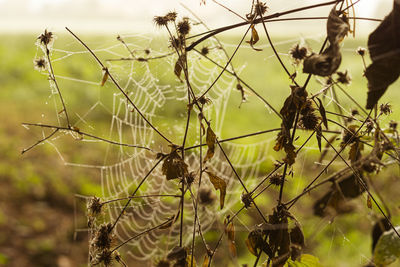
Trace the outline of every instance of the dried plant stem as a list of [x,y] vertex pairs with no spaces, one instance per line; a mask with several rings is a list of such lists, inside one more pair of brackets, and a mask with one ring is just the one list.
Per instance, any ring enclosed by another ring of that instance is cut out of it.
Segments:
[[57,127],[52,133],[38,141],[29,147],[22,150],[21,153],[21,154],[25,154],[23,153],[27,152],[38,145],[47,140],[50,138],[60,130]]
[[84,42],[67,27],[66,26],[66,30],[80,43],[85,47],[98,63],[102,68],[105,72],[106,71],[109,77],[118,89],[124,96],[127,100],[133,107],[148,125],[156,132],[166,141],[171,144],[173,143],[154,126],[143,114],[140,110],[133,102],[127,94],[122,88],[109,71],[108,69],[97,56]]
[[[84,132],[79,129],[72,127],[63,127],[59,126],[42,124],[32,123],[22,123],[22,125],[31,126],[33,126],[45,128],[52,128],[58,130],[75,132],[75,133],[95,139],[108,143],[119,146],[123,146],[127,147],[138,148],[143,149],[154,152],[151,148],[146,147],[138,145],[129,144],[117,142],[100,137]],[[33,147],[31,147],[28,149],[24,149],[23,153],[24,152],[25,152]],[[43,140],[39,142],[39,143],[43,141]]]
[[51,62],[50,53],[50,49],[49,51],[47,44],[45,47],[46,55],[49,67],[49,75],[51,80],[53,81],[56,88],[62,104],[63,108],[63,110],[62,110],[65,114],[67,122],[67,126],[70,128],[71,126],[68,114],[64,100],[60,89],[54,73],[53,67]]
[[350,168],[357,179],[362,188],[365,190],[376,206],[387,221],[388,222],[390,226],[399,238],[400,238],[400,234],[396,229],[389,218],[377,202],[374,196],[373,196],[365,183],[365,181],[361,178],[359,173],[346,161],[334,147],[325,137],[322,133],[321,135],[322,137],[330,146],[345,164]]
[[343,1],[345,0],[339,0],[337,1],[331,1],[313,5],[311,5],[282,12],[278,12],[271,15],[265,16],[261,18],[256,19],[252,22],[248,21],[231,25],[219,28],[214,30],[208,34],[199,39],[194,42],[189,46],[186,48],[186,52],[191,50],[200,43],[205,40],[217,34],[243,26],[251,24],[257,24],[267,20],[279,17],[285,15],[310,9],[335,4]]

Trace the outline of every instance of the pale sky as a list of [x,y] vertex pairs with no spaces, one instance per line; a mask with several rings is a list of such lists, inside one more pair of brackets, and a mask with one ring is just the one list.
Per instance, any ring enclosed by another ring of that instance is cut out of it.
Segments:
[[[129,32],[152,32],[157,31],[152,22],[154,16],[164,14],[169,11],[174,10],[184,16],[190,15],[179,3],[183,3],[192,10],[212,28],[218,27],[232,23],[241,22],[241,19],[230,13],[217,5],[211,0],[206,0],[206,5],[200,5],[201,0],[0,0],[0,32],[31,32],[38,33],[47,28],[53,31],[63,31],[65,26],[83,32],[97,33],[108,32],[120,33]],[[393,0],[361,0],[356,9],[358,16],[383,18],[391,9]],[[268,0],[266,5],[270,7],[268,12],[273,13],[293,8],[323,2],[318,0]],[[248,13],[251,0],[219,0],[224,4],[241,15]],[[328,13],[326,9],[319,9],[306,14],[310,16],[320,16]],[[361,31],[377,24],[361,24]],[[290,31],[293,27],[286,27],[285,31]],[[370,28],[365,30],[370,32]]]

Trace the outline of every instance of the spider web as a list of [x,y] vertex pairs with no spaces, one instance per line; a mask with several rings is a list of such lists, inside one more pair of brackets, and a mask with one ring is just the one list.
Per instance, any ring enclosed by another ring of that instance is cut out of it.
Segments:
[[[106,208],[105,217],[113,221],[117,219],[124,208],[126,200],[116,201],[112,200],[129,197],[156,164],[156,152],[161,151],[168,154],[170,148],[164,145],[159,137],[127,101],[124,95],[114,89],[111,83],[107,83],[101,90],[97,89],[93,103],[75,113],[74,125],[97,132],[95,122],[99,113],[108,119],[106,139],[123,144],[135,144],[151,148],[151,151],[143,149],[110,144],[88,138],[81,140],[88,143],[88,147],[94,149],[101,161],[89,162],[74,162],[63,156],[67,153],[62,146],[66,136],[72,135],[77,139],[82,138],[72,131],[65,131],[63,135],[46,140],[59,152],[60,157],[67,165],[97,170],[101,179],[102,201],[113,201]],[[187,89],[173,74],[177,56],[171,56],[146,62],[135,60],[107,61],[107,67],[132,101],[147,119],[178,145],[182,142],[186,119]],[[117,238],[121,242],[159,225],[172,216],[176,215],[180,201],[179,197],[153,195],[175,195],[179,193],[180,183],[166,180],[161,170],[161,164],[152,171],[138,191],[137,196],[153,196],[133,199],[117,224],[115,233]],[[229,159],[248,188],[254,188],[266,174],[264,163],[274,161],[276,155],[271,155],[274,133],[268,133],[245,143],[233,141],[224,142],[223,146]],[[216,201],[211,205],[203,206],[198,214],[202,232],[207,232],[212,229],[221,232],[220,222],[228,215],[233,215],[240,202],[237,196],[243,192],[243,188],[234,176],[231,167],[218,148],[211,164],[207,164],[207,168],[227,182],[227,195],[224,208],[220,210]],[[212,128],[220,140],[230,132],[224,130],[235,123],[229,115],[233,107],[238,108],[240,101],[240,92],[236,89],[237,78],[225,72],[207,95],[211,103],[204,106],[204,114],[212,123]],[[127,253],[135,260],[149,262],[162,258],[179,242],[180,223],[176,222],[167,230],[156,230],[140,236],[125,245]],[[130,50],[138,56],[147,57],[146,50],[159,41],[144,35],[121,35],[129,50],[120,42],[100,43],[89,43],[103,59],[130,58]],[[209,87],[221,72],[221,68],[195,53],[188,53],[189,78],[195,94],[199,95]],[[190,246],[195,215],[191,196],[186,194],[184,205],[183,245]],[[90,56],[88,52],[83,50],[73,51],[53,49],[53,62],[66,64],[69,59],[78,56]],[[209,57],[222,66],[226,65],[227,57],[217,41],[209,39],[205,45],[212,48]],[[187,147],[199,145],[200,123],[193,113],[190,121]],[[185,161],[190,167],[190,171],[198,171],[200,164],[199,149],[190,149],[185,152]],[[100,83],[95,80],[88,80],[56,75],[57,78],[77,85],[98,88]],[[49,97],[54,103],[58,125],[66,125],[59,114],[60,108],[58,92],[51,81],[51,93]],[[324,95],[326,107],[337,104],[333,92],[329,91]],[[265,51],[264,60],[271,60],[275,57],[268,44],[258,46]],[[162,56],[171,51],[156,46],[149,55],[153,57]],[[278,128],[280,124],[267,106],[267,117],[277,125],[267,124],[271,128]],[[317,224],[317,234],[331,223],[321,219]],[[213,191],[213,185],[204,176],[201,187]],[[322,43],[322,35],[307,37],[308,42]],[[295,40],[287,40],[275,44],[277,48],[295,43]],[[305,146],[305,154],[312,150],[319,150],[314,144]],[[245,71],[246,63],[236,70],[238,75]],[[346,241],[348,241],[343,231],[339,227],[335,228]],[[238,218],[239,225],[248,231],[248,226]],[[349,106],[344,106],[343,110],[351,117],[351,112]],[[252,104],[258,100],[248,92]],[[336,163],[332,168],[346,166],[342,163]],[[280,53],[285,59],[290,60],[289,54]],[[197,187],[192,187],[193,195],[197,195]],[[252,50],[247,44],[240,49]],[[305,166],[300,166],[296,172],[302,172]],[[223,44],[228,48],[233,48],[233,44]],[[302,187],[298,186],[296,194],[301,192]],[[361,257],[367,258],[361,251]],[[319,92],[321,85],[314,92]],[[228,71],[233,71],[230,65]],[[42,121],[50,120],[46,117]]]

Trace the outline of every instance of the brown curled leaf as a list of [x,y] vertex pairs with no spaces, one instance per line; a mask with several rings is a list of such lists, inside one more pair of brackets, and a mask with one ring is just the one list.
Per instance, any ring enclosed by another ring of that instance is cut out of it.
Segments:
[[313,74],[321,76],[328,76],[332,74],[339,68],[342,58],[340,51],[339,44],[332,44],[324,50],[321,54],[316,54],[314,53],[305,59],[303,65],[303,72],[306,73]]
[[336,11],[336,5],[331,11],[328,17],[327,24],[327,36],[330,43],[331,44],[337,43],[341,42],[348,33],[350,28],[350,26],[347,17],[345,16],[340,17],[340,11]]
[[249,43],[253,50],[254,49],[256,51],[262,51],[262,49],[255,48],[254,46],[259,40],[259,36],[257,31],[256,30],[254,25],[251,25],[251,36],[250,41],[245,41],[248,43]]
[[258,256],[258,251],[256,250],[260,249],[270,257],[272,257],[273,253],[269,245],[265,240],[265,235],[262,230],[258,229],[257,229],[250,232],[245,242],[249,252],[256,256]]
[[224,206],[225,197],[226,193],[226,189],[227,185],[225,181],[221,178],[217,176],[213,173],[209,171],[206,171],[207,175],[208,174],[210,181],[213,185],[215,189],[216,190],[220,190],[220,208],[222,209]]
[[183,65],[185,60],[185,56],[184,54],[180,56],[177,60],[175,64],[174,70],[174,74],[178,77],[181,82],[182,82],[182,80],[180,76],[181,76],[181,73],[183,69]]
[[373,63],[367,67],[365,74],[368,81],[368,92],[366,109],[372,109],[390,85],[397,80],[400,75],[400,1],[394,1],[393,10],[369,36],[368,41],[368,49]]
[[175,146],[171,147],[172,152],[167,156],[166,157],[162,166],[162,172],[166,177],[167,181],[168,180],[179,178],[182,178],[188,175],[188,167],[180,155],[179,155]]
[[104,74],[103,72],[102,82],[101,80],[101,86],[105,86],[104,85],[108,79],[109,75],[107,67],[104,67],[103,70]]
[[215,148],[216,136],[210,126],[208,126],[206,136],[206,143],[208,147],[208,149],[205,157],[203,161],[204,163],[213,157],[215,152]]

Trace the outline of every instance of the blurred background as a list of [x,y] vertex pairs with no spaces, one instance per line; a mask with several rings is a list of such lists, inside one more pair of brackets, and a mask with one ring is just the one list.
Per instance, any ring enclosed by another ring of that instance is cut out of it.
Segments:
[[[181,6],[182,2],[211,28],[215,28],[242,21],[237,17],[209,0],[204,3],[199,0],[180,1],[142,0],[0,0],[0,112],[1,116],[0,137],[0,266],[87,266],[88,246],[87,232],[78,230],[85,227],[86,219],[78,195],[101,195],[102,189],[99,174],[91,169],[67,167],[66,162],[90,162],[103,159],[99,151],[83,152],[70,147],[62,153],[50,145],[40,146],[21,156],[21,151],[41,138],[41,133],[33,133],[21,126],[21,122],[42,122],[48,114],[54,114],[54,106],[46,104],[50,90],[46,75],[34,70],[33,61],[40,52],[35,44],[38,36],[47,28],[57,36],[54,46],[58,49],[78,53],[82,50],[65,30],[67,26],[94,47],[110,47],[117,43],[116,36],[147,36],[151,41],[146,44],[158,48],[165,43],[167,34],[154,25],[153,17],[175,9],[181,16],[191,14]],[[369,257],[370,243],[364,243],[365,236],[355,231],[338,234],[336,230],[328,229],[322,238],[330,240],[325,244],[313,243],[321,257],[328,253],[326,266],[354,266]],[[271,34],[277,42],[279,51],[286,54],[293,44],[309,38],[310,45],[319,44],[326,33],[325,20],[316,22],[300,22],[294,27],[284,23],[271,27]],[[361,61],[354,52],[358,46],[366,46],[367,35],[377,26],[376,22],[357,22],[356,38],[348,38],[345,52],[350,56],[345,61],[354,71],[353,84],[360,92],[365,89]],[[88,58],[76,58],[73,62],[66,64],[61,60],[55,64],[56,74],[94,82],[101,80],[101,75]],[[362,0],[356,8],[357,17],[382,18],[391,10],[392,0]],[[251,80],[256,88],[264,86],[265,82],[262,77],[253,75],[260,58],[250,48],[233,60],[239,66],[244,62],[249,69],[243,71],[244,78]],[[315,3],[320,1],[281,0],[267,2],[268,12],[273,13]],[[250,0],[219,1],[243,16],[249,12]],[[230,51],[244,29],[237,29],[221,36]],[[296,14],[300,16],[313,16],[329,13],[330,7]],[[86,95],[79,91],[70,101],[79,109]],[[264,62],[273,55],[264,37],[258,44],[265,49]],[[98,129],[108,128],[109,120],[99,118]],[[331,249],[336,245],[340,246],[341,242],[350,244],[353,249]],[[337,257],[346,257],[348,264],[336,265]],[[351,225],[353,218],[343,219],[347,230]],[[329,222],[325,222],[320,229],[329,227]],[[236,95],[234,101],[239,104],[240,96]],[[271,63],[270,68],[280,67]],[[366,233],[369,237],[369,228],[365,228]],[[240,113],[232,113],[233,118]],[[251,123],[259,123],[256,118]],[[85,87],[78,85],[83,92]],[[359,96],[364,102],[365,96]]]

